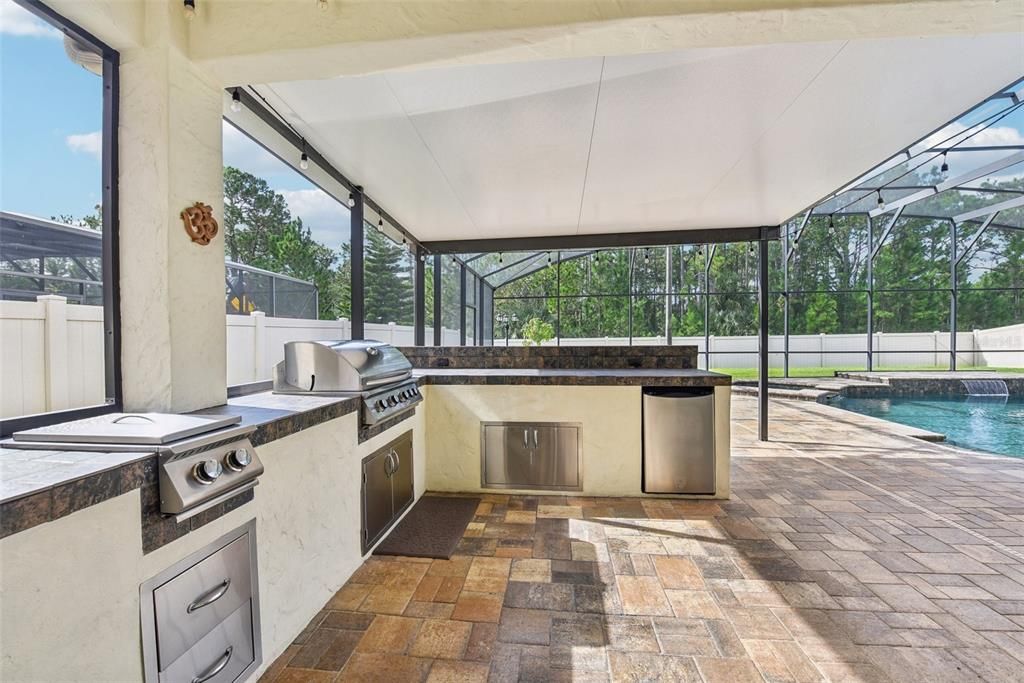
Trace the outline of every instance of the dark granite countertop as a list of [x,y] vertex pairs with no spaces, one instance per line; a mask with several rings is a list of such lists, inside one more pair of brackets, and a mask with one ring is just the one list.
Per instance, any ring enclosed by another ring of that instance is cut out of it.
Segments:
[[[153,451],[122,453],[23,450],[0,447],[0,538],[95,504],[145,485],[155,485],[156,459]],[[414,370],[414,375],[421,384],[440,385],[683,386],[718,386],[731,384],[731,376],[701,370],[658,368],[628,369],[430,368]],[[241,424],[256,426],[252,441],[259,446],[359,410],[359,400],[351,397],[273,394],[270,390],[231,398],[225,405],[194,411],[201,415],[241,415]],[[411,413],[359,430],[357,440],[361,443],[409,417]]]
[[644,368],[638,369],[526,369],[447,368],[423,368],[414,370],[413,375],[429,384],[445,385],[478,384],[513,385],[621,386],[726,386],[732,383],[732,377],[724,374],[692,369]]

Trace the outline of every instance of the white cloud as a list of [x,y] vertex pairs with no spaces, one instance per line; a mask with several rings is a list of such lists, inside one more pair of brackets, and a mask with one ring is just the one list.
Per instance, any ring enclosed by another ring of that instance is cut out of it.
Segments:
[[284,164],[265,149],[225,120],[223,126],[223,160],[225,165],[234,167],[261,177],[269,174],[280,173],[288,169]]
[[68,135],[65,140],[68,147],[74,152],[79,152],[92,155],[98,159],[102,159],[102,133],[98,131],[88,133]]
[[49,24],[43,21],[10,0],[0,0],[0,33],[7,35],[52,38],[61,38],[62,33]]
[[318,189],[303,189],[299,190],[277,190],[285,199],[293,216],[301,217],[304,225],[310,229],[314,239],[336,251],[340,249],[340,243],[348,241],[350,222],[348,210],[330,196]]

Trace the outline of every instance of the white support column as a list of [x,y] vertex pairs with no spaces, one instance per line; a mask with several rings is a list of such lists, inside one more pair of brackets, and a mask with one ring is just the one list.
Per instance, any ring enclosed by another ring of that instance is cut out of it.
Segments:
[[267,344],[266,335],[266,316],[265,312],[259,311],[252,311],[249,316],[253,318],[254,328],[254,332],[252,381],[260,381],[270,378],[269,368],[265,368]]
[[[125,409],[183,412],[226,402],[226,330],[224,318],[224,274],[222,133],[223,89],[203,74],[182,54],[188,31],[179,3],[146,3],[143,47],[121,51],[120,84],[120,243],[123,389]],[[209,245],[193,243],[183,228],[180,212],[197,201],[210,205],[221,229]]]
[[55,295],[42,295],[37,297],[37,301],[43,305],[44,315],[44,357],[45,379],[45,405],[47,411],[63,410],[69,408],[68,343],[67,316],[67,297]]

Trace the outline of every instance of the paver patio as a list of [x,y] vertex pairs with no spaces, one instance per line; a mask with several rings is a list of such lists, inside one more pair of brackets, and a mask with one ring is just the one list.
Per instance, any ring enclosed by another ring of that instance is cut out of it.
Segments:
[[264,681],[401,680],[460,681],[570,680],[777,681],[1020,681],[1024,676],[1024,460],[982,455],[918,441],[877,420],[804,401],[772,401],[772,441],[757,443],[754,399],[733,398],[733,498],[728,501],[485,495],[454,557],[448,561],[375,557],[365,563],[264,675]]

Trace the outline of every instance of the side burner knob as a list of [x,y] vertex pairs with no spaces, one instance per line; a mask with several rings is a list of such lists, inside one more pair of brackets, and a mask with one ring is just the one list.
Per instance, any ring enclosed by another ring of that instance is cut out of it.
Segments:
[[242,470],[252,462],[252,456],[247,448],[239,448],[228,453],[224,460],[224,464],[230,469],[237,472]]
[[205,485],[211,484],[221,475],[223,470],[219,461],[214,459],[209,459],[201,462],[196,465],[193,470],[193,477],[199,483]]

